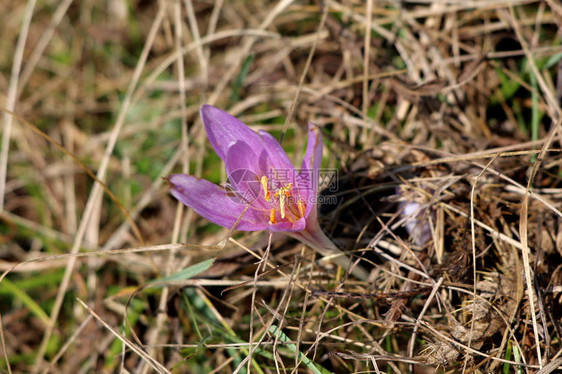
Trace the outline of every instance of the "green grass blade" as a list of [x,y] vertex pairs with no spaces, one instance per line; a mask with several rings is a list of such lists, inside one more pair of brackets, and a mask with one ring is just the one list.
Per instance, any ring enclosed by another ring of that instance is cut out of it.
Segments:
[[251,53],[244,61],[242,65],[241,69],[239,73],[236,77],[233,82],[232,88],[231,101],[234,102],[238,102],[241,98],[241,92],[243,87],[243,83],[245,79],[249,72],[250,67],[254,57]]
[[5,277],[0,285],[1,292],[5,292],[10,294],[17,299],[23,304],[37,317],[47,326],[50,324],[50,318],[40,306],[24,291],[8,279]]
[[[539,108],[539,90],[538,83],[537,79],[533,70],[531,70],[530,74],[530,78],[532,89],[532,108],[531,131],[531,138],[534,142],[539,139],[539,127],[542,115]],[[531,158],[532,163],[536,161],[537,155],[533,154]]]
[[148,283],[160,283],[178,281],[190,279],[199,274],[209,269],[214,262],[214,259],[210,259],[188,267],[176,273],[166,277],[160,278],[153,280]]
[[[297,350],[296,344],[286,344],[285,346],[294,353],[297,353],[299,358],[313,373],[318,374],[326,374],[331,372],[311,360],[301,352]],[[269,329],[270,333],[274,334],[280,341],[285,342],[290,342],[289,337],[282,332],[276,325],[272,325]]]

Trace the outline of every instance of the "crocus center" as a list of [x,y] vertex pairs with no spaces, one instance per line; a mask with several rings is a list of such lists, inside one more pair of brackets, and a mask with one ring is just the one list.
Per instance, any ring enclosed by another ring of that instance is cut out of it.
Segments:
[[269,223],[272,224],[279,222],[278,217],[282,220],[287,220],[293,223],[305,216],[306,204],[301,198],[293,194],[293,183],[284,184],[271,192],[269,188],[269,181],[267,176],[262,176],[260,181],[264,192],[264,198],[270,207],[269,214]]

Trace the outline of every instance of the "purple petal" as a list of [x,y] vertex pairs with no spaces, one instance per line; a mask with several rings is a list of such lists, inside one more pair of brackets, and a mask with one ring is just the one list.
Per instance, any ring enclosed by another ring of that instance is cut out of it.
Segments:
[[269,231],[278,232],[288,231],[295,232],[299,232],[304,230],[306,226],[306,222],[305,218],[302,218],[297,221],[293,223],[289,222],[282,222],[270,225],[268,228]]
[[264,199],[259,196],[263,193],[260,180],[264,174],[259,168],[259,158],[249,146],[244,142],[237,141],[228,148],[225,164],[228,177],[235,190],[243,196],[248,202],[252,202],[256,200],[260,201]]
[[209,140],[217,154],[222,160],[226,162],[227,153],[229,146],[237,141],[241,141],[247,143],[258,155],[263,148],[262,140],[259,135],[252,130],[238,119],[223,111],[210,105],[202,105],[200,112],[206,131]]
[[172,186],[171,193],[174,197],[184,204],[194,209],[194,211],[211,222],[226,228],[233,228],[237,221],[240,220],[234,229],[244,231],[260,231],[268,228],[269,224],[267,214],[256,210],[251,206],[245,211],[247,204],[237,201],[235,196],[228,196],[226,191],[218,186],[206,180],[183,174],[173,174],[167,179]]
[[308,140],[307,147],[301,168],[303,170],[312,169],[316,170],[320,168],[322,159],[322,151],[323,145],[322,136],[320,130],[315,124],[309,123],[308,128]]
[[[309,122],[308,129],[309,127],[307,148],[305,153],[300,172],[303,177],[306,172],[311,179],[311,185],[306,187],[302,186],[299,186],[299,192],[307,201],[307,205],[305,213],[305,217],[309,217],[312,211],[315,217],[317,204],[315,198],[313,203],[309,197],[315,197],[318,193],[318,188],[319,170],[321,166],[323,143],[320,129],[313,124]],[[301,178],[299,179],[303,180],[306,178]]]
[[294,167],[292,163],[284,150],[279,142],[275,137],[268,133],[264,131],[260,130],[259,133],[263,141],[263,142],[267,156],[267,169],[272,168],[278,170],[289,170],[294,173]]

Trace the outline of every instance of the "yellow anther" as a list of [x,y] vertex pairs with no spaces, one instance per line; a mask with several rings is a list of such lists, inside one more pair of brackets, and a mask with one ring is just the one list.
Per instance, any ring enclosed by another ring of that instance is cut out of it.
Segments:
[[281,194],[280,197],[280,206],[281,218],[284,219],[285,217],[285,201],[287,197],[285,194]]
[[301,217],[304,217],[305,215],[305,209],[304,205],[300,199],[299,199],[297,203],[298,210]]
[[276,210],[272,208],[270,211],[270,224],[275,224],[276,222],[275,211]]
[[274,195],[274,197],[279,197],[283,196],[288,197],[290,196],[290,192],[292,189],[293,184],[291,183],[290,183],[285,186],[279,189]]
[[281,214],[281,218],[284,219],[285,217],[285,209],[286,199],[290,196],[290,192],[292,188],[292,183],[290,183],[285,186],[279,189],[274,195],[274,197],[279,197],[280,210]]
[[271,196],[269,191],[268,188],[268,180],[267,176],[262,176],[260,181],[264,192],[264,196],[267,201],[269,201]]

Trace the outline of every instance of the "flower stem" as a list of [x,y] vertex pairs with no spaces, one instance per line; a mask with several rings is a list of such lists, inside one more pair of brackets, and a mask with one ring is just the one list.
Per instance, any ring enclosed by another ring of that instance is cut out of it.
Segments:
[[307,225],[306,229],[300,232],[287,232],[288,235],[300,241],[304,244],[312,248],[322,255],[328,257],[330,257],[333,262],[344,269],[363,281],[367,281],[369,274],[364,268],[358,265],[352,267],[353,261],[335,245],[333,241],[324,233],[316,221],[314,225]]

